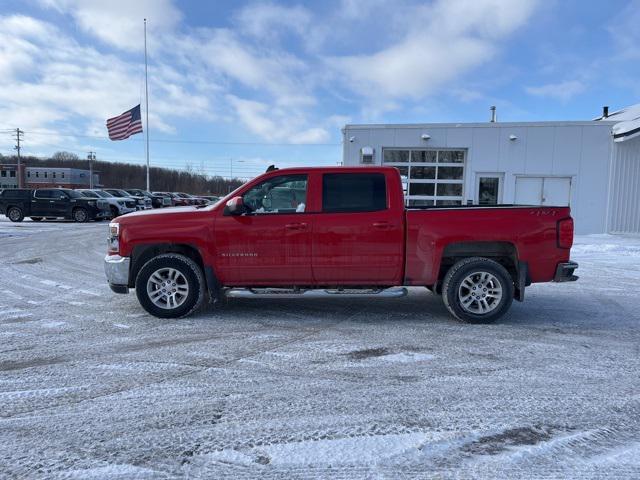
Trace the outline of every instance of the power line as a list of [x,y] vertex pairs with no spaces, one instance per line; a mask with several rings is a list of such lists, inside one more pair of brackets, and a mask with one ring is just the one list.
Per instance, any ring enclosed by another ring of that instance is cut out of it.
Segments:
[[[149,139],[150,142],[157,143],[197,144],[218,145],[262,146],[271,146],[275,147],[284,146],[302,147],[313,146],[339,146],[343,143],[303,143],[281,142],[277,143],[265,142],[234,142],[214,140],[206,140],[192,139],[184,140],[162,139]],[[46,135],[51,136],[74,137],[108,140],[110,139],[106,136],[89,135],[79,134],[65,133],[47,132],[34,130],[30,130],[26,132],[32,135]],[[130,138],[131,141],[143,142],[145,139]]]

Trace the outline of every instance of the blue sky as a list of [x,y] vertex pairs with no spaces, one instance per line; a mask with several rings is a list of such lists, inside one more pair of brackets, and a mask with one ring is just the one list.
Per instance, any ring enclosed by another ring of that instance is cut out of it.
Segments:
[[347,123],[486,122],[490,105],[497,105],[499,121],[586,120],[597,116],[604,104],[614,110],[640,101],[640,1],[616,0],[440,0],[430,1],[329,0],[313,2],[274,2],[138,0],[4,0],[0,5],[0,154],[12,154],[13,141],[5,129],[19,127],[25,131],[24,154],[44,155],[63,149],[85,156],[88,149],[97,151],[98,158],[136,163],[144,162],[143,135],[121,142],[106,141],[105,119],[129,109],[143,99],[143,18],[148,17],[151,161],[155,165],[191,169],[205,173],[251,177],[270,165],[333,165],[341,161],[341,127]]

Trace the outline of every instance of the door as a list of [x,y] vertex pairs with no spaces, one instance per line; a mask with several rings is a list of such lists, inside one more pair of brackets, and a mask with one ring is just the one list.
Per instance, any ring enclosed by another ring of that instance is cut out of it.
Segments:
[[481,205],[496,205],[502,203],[502,194],[503,174],[495,173],[493,174],[477,174],[476,179],[476,204]]
[[515,203],[522,205],[530,205],[567,206],[570,204],[571,182],[571,177],[516,177],[516,188]]
[[225,285],[277,286],[308,285],[313,283],[311,264],[311,234],[314,215],[305,212],[307,191],[307,175],[296,174],[271,177],[250,189],[242,196],[248,211],[245,215],[223,215],[217,219],[215,233],[217,274]]
[[571,177],[545,177],[543,183],[543,190],[542,205],[557,206],[569,206],[570,202],[571,182]]
[[389,209],[385,175],[381,173],[333,173],[322,175],[322,212],[317,215],[313,230],[312,243],[313,275],[317,284],[330,286],[345,285],[396,285],[402,283],[402,271],[404,252],[403,210]]
[[48,216],[53,217],[57,215],[54,212],[54,200],[53,196],[55,192],[54,190],[46,189],[40,189],[35,191],[32,200],[31,215],[36,216],[41,216],[45,217]]
[[50,202],[52,212],[53,216],[63,217],[67,216],[70,205],[70,198],[64,191],[58,190],[52,190],[52,202]]

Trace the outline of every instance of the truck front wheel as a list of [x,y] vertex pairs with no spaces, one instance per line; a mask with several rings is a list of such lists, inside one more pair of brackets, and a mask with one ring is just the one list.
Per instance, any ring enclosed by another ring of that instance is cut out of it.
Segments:
[[20,222],[24,219],[24,215],[21,209],[17,207],[10,207],[7,212],[7,217],[13,222]]
[[141,269],[136,278],[135,286],[137,298],[145,310],[156,317],[165,318],[175,318],[185,316],[195,311],[202,305],[205,294],[205,284],[203,275],[199,265],[184,255],[170,253],[160,255],[148,261]]
[[470,257],[462,260],[453,265],[443,279],[442,296],[444,304],[452,315],[460,320],[470,323],[489,323],[495,321],[507,312],[511,305],[514,293],[514,286],[512,278],[506,269],[496,261],[481,257]]

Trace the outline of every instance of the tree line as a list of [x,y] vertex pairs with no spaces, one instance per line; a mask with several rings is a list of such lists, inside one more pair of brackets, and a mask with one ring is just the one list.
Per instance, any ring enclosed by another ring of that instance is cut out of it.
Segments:
[[[210,176],[186,170],[181,170],[156,167],[150,167],[151,187],[153,191],[184,192],[203,195],[225,195],[245,182],[236,178],[230,179],[219,176]],[[137,188],[144,189],[146,185],[146,166],[133,164],[97,160],[93,162],[93,171],[99,174],[99,182],[107,188]],[[30,167],[69,168],[88,169],[88,161],[80,158],[74,153],[60,151],[48,158],[21,156],[22,163]],[[0,163],[17,164],[17,156],[0,156]]]

